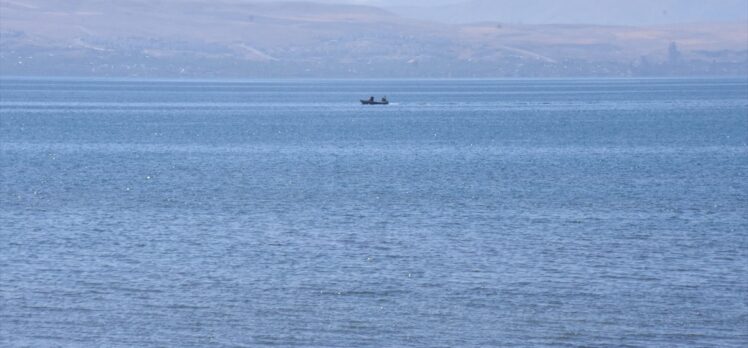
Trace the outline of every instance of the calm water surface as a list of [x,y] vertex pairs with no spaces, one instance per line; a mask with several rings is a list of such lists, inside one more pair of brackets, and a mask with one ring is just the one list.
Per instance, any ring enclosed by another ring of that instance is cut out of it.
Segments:
[[[5,79],[0,80],[0,347],[402,347],[619,346],[748,347],[748,79],[699,80],[370,81],[304,81],[202,82]],[[357,99],[385,95],[396,104],[385,107],[363,107]]]

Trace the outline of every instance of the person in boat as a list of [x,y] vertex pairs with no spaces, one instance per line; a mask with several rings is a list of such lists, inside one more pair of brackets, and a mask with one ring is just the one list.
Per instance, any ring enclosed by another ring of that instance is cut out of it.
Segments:
[[369,102],[374,102],[374,98],[372,95],[369,99]]
[[382,98],[381,101],[381,102],[385,103],[389,102],[387,101],[387,97],[386,96]]

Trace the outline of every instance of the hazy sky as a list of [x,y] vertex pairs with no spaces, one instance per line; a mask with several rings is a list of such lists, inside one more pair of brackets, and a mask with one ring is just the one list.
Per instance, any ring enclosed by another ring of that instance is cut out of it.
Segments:
[[726,21],[748,21],[748,0],[317,0],[319,2],[360,4],[382,7],[407,17],[447,22],[495,21],[534,24],[562,23],[581,24],[639,25]]
[[[493,22],[512,24],[586,24],[644,26],[690,23],[737,22],[748,22],[748,0],[214,0],[160,0],[152,3],[177,4],[181,1],[193,3],[216,4],[233,4],[257,2],[308,2],[368,5],[383,8],[402,17],[428,21],[448,23]],[[135,3],[149,2],[149,0],[119,0],[115,2],[92,0],[1,0],[6,3],[22,6],[27,3],[41,4],[74,5],[80,3],[97,3],[101,5],[130,2]]]
[[[401,6],[438,6],[466,2],[463,0],[316,0],[318,1],[309,0],[315,2],[342,3],[360,4],[363,5],[400,7]],[[289,0],[261,0],[264,1],[270,1],[274,2],[287,1],[291,1]]]
[[[591,24],[614,25],[659,25],[663,24],[738,21],[748,21],[748,0],[219,0],[224,3],[259,2],[310,2],[367,5],[383,8],[406,18],[452,23],[487,22],[534,24]],[[2,0],[7,2],[22,3],[28,0]],[[184,0],[182,1],[201,2],[201,0]],[[62,3],[67,0],[51,0]],[[202,0],[208,5],[211,0]],[[181,0],[165,0],[177,2]]]

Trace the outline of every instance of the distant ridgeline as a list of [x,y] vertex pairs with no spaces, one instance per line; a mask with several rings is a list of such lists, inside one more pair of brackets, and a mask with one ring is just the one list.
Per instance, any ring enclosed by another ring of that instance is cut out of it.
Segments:
[[46,0],[0,1],[0,75],[176,77],[355,77],[504,77],[748,75],[748,25],[745,21],[646,27],[578,25],[525,25],[490,22],[470,24],[444,24],[411,20],[374,7],[302,3],[190,2],[166,0],[153,3],[135,1],[101,2],[87,0],[71,3]]

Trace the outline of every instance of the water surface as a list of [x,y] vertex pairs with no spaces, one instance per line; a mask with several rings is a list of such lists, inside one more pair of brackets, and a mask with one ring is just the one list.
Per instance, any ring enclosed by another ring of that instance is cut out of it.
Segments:
[[[0,79],[0,293],[0,346],[285,347],[707,346],[746,347],[748,339],[748,79],[635,80],[173,81]],[[357,99],[386,96],[395,104],[384,107],[360,106]]]

